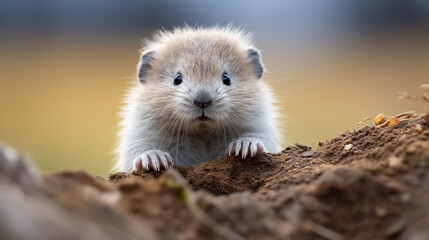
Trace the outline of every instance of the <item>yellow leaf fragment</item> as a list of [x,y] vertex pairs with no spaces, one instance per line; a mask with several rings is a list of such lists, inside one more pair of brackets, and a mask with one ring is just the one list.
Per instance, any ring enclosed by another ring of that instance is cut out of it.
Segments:
[[393,126],[398,124],[399,122],[398,118],[394,116],[395,117],[391,117],[389,120],[389,126]]
[[374,121],[375,121],[375,124],[378,125],[384,123],[386,120],[385,116],[382,114],[381,114],[377,115],[377,116]]

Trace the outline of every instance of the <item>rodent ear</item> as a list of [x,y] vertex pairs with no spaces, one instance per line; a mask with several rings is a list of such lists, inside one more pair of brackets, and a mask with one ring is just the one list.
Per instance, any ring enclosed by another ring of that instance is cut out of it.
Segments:
[[259,79],[262,77],[263,73],[263,66],[260,58],[260,54],[255,50],[253,49],[249,49],[247,52],[247,57],[250,61],[254,69],[254,71],[258,79]]
[[145,78],[148,70],[152,67],[150,63],[154,58],[155,53],[153,50],[142,55],[141,60],[139,64],[138,75],[140,82],[144,83],[145,82],[146,82]]

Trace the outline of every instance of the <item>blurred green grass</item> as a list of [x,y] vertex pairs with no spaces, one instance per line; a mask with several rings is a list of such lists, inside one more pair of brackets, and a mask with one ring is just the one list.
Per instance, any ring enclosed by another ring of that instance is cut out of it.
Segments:
[[[40,169],[44,172],[73,168],[82,168],[94,174],[104,174],[109,172],[113,162],[112,151],[114,147],[116,126],[119,119],[117,115],[123,94],[135,74],[138,59],[139,37],[114,37],[108,41],[76,41],[68,39],[32,39],[30,44],[12,39],[0,41],[0,107],[1,111],[0,124],[0,140],[16,147],[32,156]],[[424,40],[412,45],[407,41],[402,44],[380,47],[358,42],[315,53],[303,53],[301,59],[279,58],[275,53],[278,46],[264,47],[263,59],[269,71],[264,78],[275,90],[283,117],[281,122],[286,141],[282,143],[283,147],[298,142],[315,147],[319,141],[336,136],[340,131],[355,128],[358,122],[369,116],[374,116],[381,112],[390,115],[410,110],[421,112],[427,111],[427,105],[417,102],[396,100],[391,93],[402,90],[419,95],[418,85],[429,81],[429,48]]]

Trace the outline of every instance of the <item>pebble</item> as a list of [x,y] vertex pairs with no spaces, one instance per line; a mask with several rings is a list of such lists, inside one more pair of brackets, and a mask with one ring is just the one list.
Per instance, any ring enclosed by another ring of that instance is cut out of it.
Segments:
[[390,167],[399,167],[401,164],[401,159],[395,156],[392,156],[388,159],[388,163]]
[[424,130],[423,129],[421,124],[417,124],[415,128],[415,131],[419,133],[420,133]]
[[381,207],[376,207],[375,210],[376,215],[379,217],[384,217],[387,213],[386,209],[385,209]]
[[411,198],[410,194],[406,193],[405,193],[400,196],[402,197],[400,197],[402,202],[408,202]]
[[344,150],[349,151],[353,146],[353,144],[348,144],[344,146]]
[[122,196],[121,192],[119,191],[111,191],[113,192],[109,192],[101,193],[100,196],[103,201],[111,205],[118,203]]
[[311,150],[309,151],[303,152],[301,155],[301,156],[306,157],[311,157],[315,155],[317,153],[313,150]]

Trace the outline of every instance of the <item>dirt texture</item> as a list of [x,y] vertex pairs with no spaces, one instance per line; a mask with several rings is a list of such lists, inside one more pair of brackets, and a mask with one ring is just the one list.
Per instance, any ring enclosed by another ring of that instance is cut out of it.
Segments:
[[405,239],[418,240],[429,239],[429,139],[428,114],[409,120],[405,120],[394,126],[379,128],[368,125],[359,129],[344,132],[332,139],[320,142],[317,149],[298,144],[288,147],[278,154],[259,154],[254,158],[241,159],[234,157],[221,158],[190,167],[179,167],[156,173],[142,171],[130,173],[113,173],[106,179],[92,176],[82,171],[67,171],[41,176],[33,171],[29,162],[21,156],[6,153],[11,150],[4,146],[0,152],[0,232],[3,239],[55,239],[59,236],[63,239],[332,239]]

